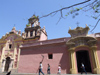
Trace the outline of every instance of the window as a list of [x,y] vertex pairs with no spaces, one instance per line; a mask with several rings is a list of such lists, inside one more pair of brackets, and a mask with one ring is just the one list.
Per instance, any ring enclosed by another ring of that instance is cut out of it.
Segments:
[[11,49],[12,45],[13,44],[9,44],[9,49]]
[[28,32],[26,32],[26,37],[28,37]]
[[31,31],[30,34],[31,38],[33,35],[33,31]]
[[48,59],[53,59],[53,54],[48,54]]

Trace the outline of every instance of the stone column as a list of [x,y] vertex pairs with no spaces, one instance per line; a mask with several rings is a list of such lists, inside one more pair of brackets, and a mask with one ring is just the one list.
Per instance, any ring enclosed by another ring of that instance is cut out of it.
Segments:
[[1,58],[1,63],[3,58],[4,58],[5,46],[4,44],[3,46]]
[[21,51],[19,47],[18,58],[17,69],[19,65],[19,63],[20,53]]
[[70,73],[73,74],[77,74],[77,71],[75,65],[75,49],[74,48],[70,48],[69,50],[70,54]]
[[33,31],[33,37],[35,37],[35,31]]
[[2,64],[2,62],[4,58],[5,53],[4,55],[5,51],[5,45],[5,44],[1,46],[3,46],[2,51],[1,58],[1,62],[0,60],[1,64],[0,63],[2,70],[3,72],[4,70],[5,64],[5,60]]
[[28,32],[25,32],[25,38],[29,37],[28,36]]
[[26,38],[26,33],[22,33],[22,38],[24,34],[24,38]]
[[15,68],[15,64],[17,51],[17,44],[15,44],[14,47],[14,59],[13,68]]
[[[3,47],[1,51],[2,51],[1,55],[0,66],[0,72],[4,71],[5,61],[3,62],[5,49],[5,45],[2,45]],[[0,47],[0,49],[1,49],[1,48]]]
[[100,74],[100,66],[97,53],[97,46],[92,46],[91,48],[92,52],[91,50],[92,54],[93,66],[93,73],[98,74]]
[[4,72],[6,60],[5,58],[2,64],[2,72]]
[[28,31],[28,37],[30,37],[30,31]]

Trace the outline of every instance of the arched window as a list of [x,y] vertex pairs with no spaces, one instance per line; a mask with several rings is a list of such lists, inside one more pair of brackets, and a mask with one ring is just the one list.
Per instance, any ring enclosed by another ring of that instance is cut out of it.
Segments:
[[9,44],[9,49],[11,49],[12,48],[12,44]]

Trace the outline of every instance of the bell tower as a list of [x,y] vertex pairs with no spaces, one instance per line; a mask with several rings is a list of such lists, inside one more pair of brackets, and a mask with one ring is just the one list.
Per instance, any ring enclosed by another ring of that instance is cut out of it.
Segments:
[[25,39],[33,39],[37,38],[39,40],[42,36],[41,37],[42,33],[45,35],[42,35],[47,37],[46,30],[44,33],[43,29],[41,29],[39,20],[38,16],[33,15],[32,17],[27,20],[29,21],[27,25],[26,24],[25,33]]
[[27,25],[26,24],[25,33],[25,39],[33,38],[40,37],[40,32],[41,28],[39,24],[41,23],[38,22],[39,20],[38,16],[33,15],[32,17],[27,20],[29,21]]
[[32,27],[34,24],[34,28],[36,26],[39,26],[39,21],[38,23],[39,19],[38,16],[33,15],[32,17],[28,19],[29,23],[28,24]]

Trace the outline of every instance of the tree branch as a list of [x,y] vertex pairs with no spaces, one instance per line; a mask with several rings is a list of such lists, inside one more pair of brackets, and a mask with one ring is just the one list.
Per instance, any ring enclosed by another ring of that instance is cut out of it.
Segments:
[[68,9],[75,6],[83,4],[89,2],[91,0],[89,0],[79,3],[72,5],[71,6],[62,8],[58,10],[52,12],[48,14],[41,17],[40,18],[46,17],[54,13],[56,13],[65,9]]
[[92,30],[89,32],[92,32],[96,27],[100,20],[99,18],[96,24]]

